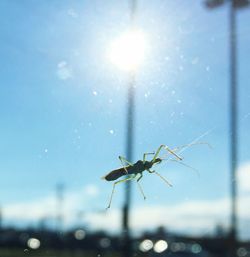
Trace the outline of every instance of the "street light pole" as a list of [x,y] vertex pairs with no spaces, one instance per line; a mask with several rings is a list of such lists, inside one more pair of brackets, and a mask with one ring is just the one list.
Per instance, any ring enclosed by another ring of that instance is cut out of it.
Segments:
[[[230,60],[230,124],[230,162],[231,186],[230,184],[231,192],[231,219],[230,217],[231,226],[229,236],[230,234],[230,256],[236,256],[237,242],[237,191],[237,178],[236,174],[238,161],[238,110],[238,104],[237,65],[237,48],[236,13],[236,9],[241,9],[248,6],[250,4],[249,0],[229,0],[230,5],[229,22],[229,26]],[[224,4],[225,0],[206,0],[205,4],[209,9],[213,9],[218,7]]]
[[[134,120],[135,98],[135,71],[131,70],[129,76],[128,98],[127,115],[127,129],[126,140],[127,138],[126,145],[126,156],[129,161],[132,162],[133,156],[134,134]],[[131,192],[131,182],[127,181],[125,184],[125,200],[123,208],[123,215],[122,219],[123,231],[123,257],[132,257],[132,244],[131,239],[130,226],[129,222],[130,218]],[[131,29],[133,29],[135,24],[136,2],[136,0],[131,0],[131,8],[130,15]]]
[[[134,132],[134,117],[135,95],[135,73],[131,71],[128,91],[127,122],[127,133],[126,138],[127,136],[126,147],[126,156],[129,161],[132,161],[133,155]],[[124,242],[123,247],[124,247],[123,251],[124,257],[129,257],[133,255],[131,255],[132,249],[130,227],[129,220],[130,222],[130,215],[129,217],[130,212],[131,198],[131,183],[132,182],[128,181],[125,184],[125,200],[123,208],[123,236]]]
[[230,233],[232,248],[232,255],[236,254],[237,234],[237,189],[236,172],[238,160],[238,155],[237,132],[238,125],[237,114],[237,96],[238,98],[237,91],[237,52],[236,21],[235,8],[234,4],[234,0],[231,0],[230,5],[230,36],[229,40],[230,44],[230,114],[231,112],[230,119],[230,126],[231,134],[230,141],[231,150],[230,148],[231,170],[231,213],[231,229]]

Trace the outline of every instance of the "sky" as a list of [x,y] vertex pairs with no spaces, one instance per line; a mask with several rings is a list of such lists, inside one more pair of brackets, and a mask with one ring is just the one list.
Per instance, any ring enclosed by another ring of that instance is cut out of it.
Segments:
[[[0,55],[0,73],[1,77],[0,94],[0,114],[1,118],[0,135],[0,205],[3,225],[28,226],[37,226],[43,221],[49,226],[54,226],[58,208],[56,192],[57,185],[63,185],[63,227],[83,226],[91,230],[102,229],[117,233],[121,228],[121,208],[124,203],[124,184],[119,184],[114,195],[111,208],[106,211],[113,184],[100,178],[108,172],[121,166],[118,155],[126,156],[126,116],[129,73],[118,68],[108,59],[108,50],[113,41],[130,28],[130,1],[100,0],[65,1],[1,0],[0,5]],[[136,16],[136,25],[145,34],[147,45],[144,60],[135,72],[135,121],[133,162],[142,158],[143,153],[155,151],[162,143],[172,148],[191,143],[195,139],[208,143],[211,147],[201,144],[190,147],[181,153],[185,163],[199,172],[174,162],[163,162],[154,168],[174,186],[169,188],[159,177],[146,173],[140,182],[147,197],[144,201],[136,184],[132,182],[131,228],[136,233],[163,225],[170,231],[189,234],[213,234],[217,225],[228,228],[230,213],[230,175],[229,140],[231,132],[229,125],[229,8],[227,4],[213,11],[206,9],[202,1],[193,1],[192,6],[185,1],[138,1]],[[238,136],[239,142],[238,153],[239,159],[237,167],[239,235],[241,239],[250,239],[250,211],[248,207],[250,200],[250,161],[249,146],[250,113],[249,102],[250,98],[249,77],[250,30],[249,26],[250,8],[237,11],[239,108],[238,117],[239,125]]]

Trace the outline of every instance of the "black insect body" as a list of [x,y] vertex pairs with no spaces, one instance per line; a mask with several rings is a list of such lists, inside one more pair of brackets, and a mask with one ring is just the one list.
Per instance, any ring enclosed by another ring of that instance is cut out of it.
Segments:
[[[154,173],[160,177],[162,179],[170,186],[172,186],[167,180],[158,173],[155,171],[150,169],[156,164],[157,164],[161,163],[163,159],[159,158],[158,156],[162,148],[166,149],[169,153],[173,155],[177,160],[182,160],[182,158],[175,153],[175,152],[164,145],[162,145],[157,149],[156,153],[144,153],[143,158],[143,160],[138,160],[135,164],[131,163],[123,157],[119,155],[119,158],[123,166],[123,167],[113,170],[103,177],[101,177],[107,181],[114,181],[121,177],[126,175],[126,177],[122,179],[115,182],[114,182],[112,192],[110,198],[109,204],[107,208],[110,208],[115,188],[115,186],[119,183],[125,182],[132,179],[136,179],[137,182],[139,187],[140,191],[145,199],[146,198],[141,186],[138,181],[143,177],[143,173],[144,171],[148,171],[150,173]],[[151,161],[147,161],[146,158],[147,155],[154,155],[154,156]],[[124,166],[125,163],[129,165]]]

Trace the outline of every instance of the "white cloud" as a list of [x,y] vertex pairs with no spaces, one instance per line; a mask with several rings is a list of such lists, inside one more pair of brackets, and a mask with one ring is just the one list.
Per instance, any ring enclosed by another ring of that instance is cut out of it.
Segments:
[[73,74],[72,72],[72,68],[70,67],[66,61],[62,61],[57,64],[57,74],[58,78],[62,80],[66,80],[72,78]]
[[5,217],[11,220],[34,220],[39,219],[47,215],[48,215],[48,210],[52,211],[55,207],[55,203],[53,198],[51,197],[46,197],[46,198],[33,202],[28,202],[13,204],[8,205],[3,209],[3,213],[4,217],[5,219]]
[[[153,229],[160,226],[164,226],[173,231],[184,232],[188,234],[196,234],[213,233],[214,229],[217,224],[222,224],[226,227],[228,227],[228,219],[229,201],[226,199],[223,200],[211,201],[195,201],[187,203],[181,203],[174,205],[164,206],[160,205],[156,205],[144,207],[134,208],[131,213],[132,221],[131,225],[134,231],[143,231],[146,229]],[[113,231],[118,231],[120,228],[121,212],[116,209],[111,208],[102,214],[91,214],[86,216],[89,225],[95,229],[101,228]]]
[[239,192],[242,193],[250,193],[250,163],[244,163],[246,164],[241,165],[238,171],[237,176],[239,183]]
[[[58,213],[58,203],[55,195],[50,195],[42,199],[38,199],[35,201],[27,201],[27,202],[11,204],[4,206],[3,211],[4,218],[11,220],[35,221],[45,217],[55,218]],[[98,195],[99,191],[98,187],[93,185],[87,185],[82,189],[77,191],[69,192],[65,194],[62,206],[66,222],[69,223],[75,218],[72,214],[79,210],[82,204],[85,205],[95,197]]]
[[96,185],[92,184],[90,184],[85,187],[85,192],[88,196],[93,197],[95,197],[99,195],[99,189]]

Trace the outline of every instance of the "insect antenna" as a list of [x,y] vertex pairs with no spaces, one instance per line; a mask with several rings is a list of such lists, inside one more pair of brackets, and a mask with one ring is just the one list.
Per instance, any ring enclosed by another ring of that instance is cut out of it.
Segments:
[[177,148],[173,149],[174,153],[175,151],[179,153],[178,154],[182,153],[183,152],[189,148],[189,147],[197,145],[206,145],[210,148],[212,149],[212,147],[209,143],[205,142],[191,142],[191,143],[184,145],[183,145],[179,147],[175,147]]
[[212,128],[207,131],[193,140],[192,142],[186,145],[184,145],[180,147],[178,147],[172,151],[174,151],[177,150],[178,152],[178,149],[182,148],[180,152],[178,153],[181,153],[191,146],[194,145],[201,144],[205,144],[211,148],[212,148],[211,145],[205,142],[199,142],[199,140],[208,135],[215,129],[215,128],[216,127]]
[[162,161],[169,162],[169,161],[176,162],[192,170],[199,176],[200,176],[199,170],[187,164],[180,160],[178,160],[171,158],[165,158],[161,157]]
[[180,161],[173,159],[169,159],[169,161],[173,161],[178,163],[192,170],[199,176],[200,176],[199,170],[181,161]]

